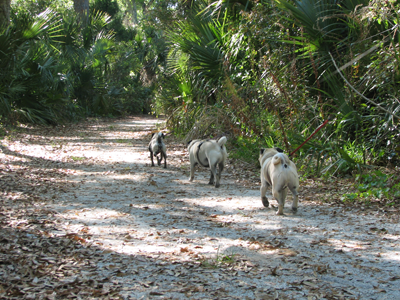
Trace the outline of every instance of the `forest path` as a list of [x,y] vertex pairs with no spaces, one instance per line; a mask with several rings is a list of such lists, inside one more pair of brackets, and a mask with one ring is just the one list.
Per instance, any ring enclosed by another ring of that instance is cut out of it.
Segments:
[[275,208],[264,208],[260,201],[258,171],[244,168],[230,159],[222,175],[221,187],[217,189],[208,185],[209,171],[203,168],[196,171],[194,181],[189,183],[189,164],[186,148],[170,136],[166,137],[168,168],[151,167],[147,145],[155,128],[161,126],[162,120],[137,116],[123,119],[91,122],[80,125],[47,129],[26,128],[1,142],[1,166],[2,210],[0,217],[4,237],[0,244],[2,251],[0,296],[18,299],[38,298],[61,299],[67,296],[85,299],[335,299],[400,299],[400,228],[398,215],[386,215],[379,211],[367,210],[318,201],[321,193],[326,193],[324,184],[311,180],[303,181],[298,214],[292,215],[287,204],[284,216],[275,216]]

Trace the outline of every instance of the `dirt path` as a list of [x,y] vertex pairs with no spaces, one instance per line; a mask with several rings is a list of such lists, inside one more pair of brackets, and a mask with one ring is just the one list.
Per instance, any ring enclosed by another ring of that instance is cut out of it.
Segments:
[[[284,216],[275,216],[275,209],[265,209],[261,204],[257,171],[244,169],[231,160],[223,174],[219,190],[207,184],[209,173],[204,168],[197,171],[193,182],[189,183],[188,158],[186,148],[167,137],[168,168],[151,167],[147,146],[151,132],[161,121],[147,117],[133,117],[111,122],[96,122],[65,128],[45,129],[25,128],[2,141],[0,183],[2,197],[0,255],[0,296],[6,299],[64,299],[68,297],[84,299],[400,299],[400,228],[398,214],[386,215],[380,211],[322,203],[319,199],[326,189],[322,183],[311,181],[303,182],[298,214],[292,215],[287,205]],[[347,188],[338,184],[337,189]]]

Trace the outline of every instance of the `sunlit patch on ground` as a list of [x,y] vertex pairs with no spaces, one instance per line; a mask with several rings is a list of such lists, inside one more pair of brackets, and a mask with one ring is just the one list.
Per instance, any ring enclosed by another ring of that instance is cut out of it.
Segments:
[[400,299],[399,284],[400,232],[398,216],[387,211],[348,206],[338,200],[340,191],[352,188],[349,182],[322,183],[317,178],[303,181],[298,214],[290,212],[291,197],[288,198],[284,216],[276,216],[277,202],[271,199],[271,207],[263,208],[260,197],[258,170],[230,160],[222,175],[220,189],[208,185],[209,170],[199,168],[192,183],[188,181],[189,173],[187,152],[183,143],[179,143],[170,135],[167,141],[168,168],[151,167],[147,145],[155,126],[161,122],[154,118],[133,118],[109,122],[95,121],[81,125],[51,129],[27,128],[2,142],[0,155],[1,217],[3,237],[0,244],[4,268],[0,268],[1,283],[0,294],[10,291],[19,296],[49,292],[64,295],[73,289],[82,298],[123,297],[132,299],[161,296],[173,299],[245,299],[261,299],[270,297],[288,299]]

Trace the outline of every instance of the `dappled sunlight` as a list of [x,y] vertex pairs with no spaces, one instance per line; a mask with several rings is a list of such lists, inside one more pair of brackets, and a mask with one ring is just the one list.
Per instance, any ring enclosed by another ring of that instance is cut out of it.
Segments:
[[[341,290],[344,296],[372,295],[377,285],[388,294],[394,295],[400,255],[399,225],[395,218],[390,219],[379,215],[319,200],[325,192],[316,181],[305,181],[304,194],[300,194],[298,214],[291,213],[291,194],[287,200],[283,216],[276,216],[277,202],[270,198],[270,208],[263,207],[260,196],[258,175],[252,170],[241,170],[230,162],[223,172],[219,189],[208,185],[209,169],[198,168],[193,181],[189,182],[189,163],[185,146],[169,138],[167,146],[167,169],[160,166],[151,167],[147,145],[154,127],[143,124],[129,126],[129,122],[120,121],[95,127],[80,127],[78,132],[73,130],[59,131],[57,138],[52,139],[48,131],[45,139],[38,133],[28,142],[1,144],[3,164],[2,181],[9,184],[9,191],[4,194],[10,202],[17,198],[23,206],[27,199],[34,199],[32,212],[43,211],[44,215],[37,224],[45,227],[36,232],[52,239],[52,243],[63,245],[73,241],[78,249],[73,251],[96,252],[97,268],[126,287],[149,290],[155,286],[152,282],[172,284],[181,280],[190,285],[194,280],[207,283],[213,289],[223,289],[227,295],[238,288],[251,287],[246,289],[253,298],[258,287],[277,288],[296,299],[297,291],[313,292],[316,288],[334,291]],[[22,217],[9,221],[10,226],[32,228],[32,219]],[[386,283],[378,282],[384,278]]]

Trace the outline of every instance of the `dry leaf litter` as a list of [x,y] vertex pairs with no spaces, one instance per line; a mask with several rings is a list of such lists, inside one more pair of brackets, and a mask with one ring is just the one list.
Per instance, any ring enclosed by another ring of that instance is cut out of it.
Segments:
[[344,205],[337,196],[353,188],[351,183],[341,180],[326,182],[315,179],[303,180],[298,214],[293,215],[287,205],[284,216],[275,216],[276,201],[272,200],[272,208],[262,208],[259,190],[259,171],[256,167],[229,159],[218,189],[208,185],[209,170],[197,169],[194,182],[189,183],[189,162],[185,146],[176,142],[172,136],[167,137],[168,168],[151,167],[147,145],[152,133],[162,120],[149,117],[132,117],[118,120],[95,120],[82,124],[55,127],[22,127],[1,140],[0,151],[1,232],[0,239],[0,299],[394,299],[400,299],[400,232],[398,207]]

